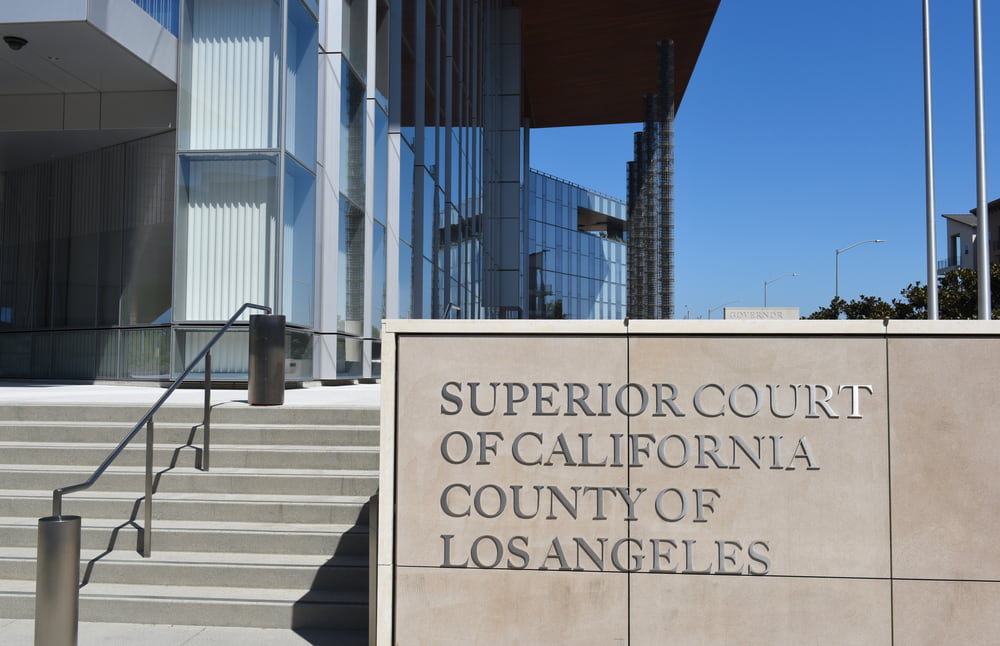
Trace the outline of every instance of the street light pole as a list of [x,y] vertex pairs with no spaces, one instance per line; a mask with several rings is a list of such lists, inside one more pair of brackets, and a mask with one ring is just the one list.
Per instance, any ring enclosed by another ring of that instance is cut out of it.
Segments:
[[846,247],[835,251],[835,298],[839,299],[839,255],[842,253],[862,244],[871,243],[881,243],[886,241],[878,238],[872,240],[866,240],[857,242]]
[[787,273],[768,281],[764,281],[764,307],[767,307],[767,288],[768,284],[775,282],[782,278],[791,276],[795,277],[801,275],[797,273]]
[[741,302],[740,300],[734,300],[722,304],[718,306],[708,309],[708,319],[711,320],[711,313],[714,311],[731,304]]

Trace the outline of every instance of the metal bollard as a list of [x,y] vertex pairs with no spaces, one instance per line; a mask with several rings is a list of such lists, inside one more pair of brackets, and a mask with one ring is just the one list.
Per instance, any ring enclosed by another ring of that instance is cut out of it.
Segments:
[[249,338],[248,401],[250,405],[282,405],[284,401],[285,369],[285,315],[250,315]]
[[78,635],[80,555],[81,551],[81,520],[79,516],[62,515],[39,518],[38,525],[35,619],[35,646],[76,646]]
[[371,497],[369,503],[369,632],[369,646],[375,646],[377,642],[377,597],[378,553],[378,530],[379,496],[377,491]]

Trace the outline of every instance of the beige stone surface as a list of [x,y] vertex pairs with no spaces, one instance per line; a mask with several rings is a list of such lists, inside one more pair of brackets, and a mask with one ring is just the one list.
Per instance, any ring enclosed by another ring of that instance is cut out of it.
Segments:
[[943,644],[995,644],[1000,642],[1000,582],[901,581],[894,581],[893,586],[894,634],[896,644],[910,646],[935,646]]
[[[715,646],[737,644],[742,646],[857,645],[891,644],[890,582],[878,580],[703,576],[650,574],[631,574],[630,579],[631,612],[630,619],[631,646]],[[947,640],[936,643],[955,643]]]
[[397,573],[397,592],[395,642],[396,646],[494,646],[571,644],[575,646],[626,646],[628,642],[628,575],[618,573],[554,572],[460,569],[398,568]]
[[[583,435],[588,435],[589,462],[603,461],[613,434],[626,435],[625,417],[615,414],[600,416],[600,393],[593,391],[587,401],[595,415],[587,417],[579,404],[573,404],[576,415],[532,415],[536,408],[535,392],[529,392],[527,401],[513,406],[516,414],[507,416],[506,383],[555,383],[558,387],[542,389],[542,397],[552,396],[552,403],[542,402],[542,412],[568,412],[565,382],[572,381],[596,387],[601,382],[626,383],[627,341],[622,337],[579,337],[555,343],[549,337],[486,337],[460,347],[461,338],[401,336],[398,343],[397,454],[396,564],[441,567],[445,562],[445,545],[449,545],[451,564],[465,563],[475,547],[480,563],[491,566],[498,558],[500,567],[557,569],[578,566],[574,537],[596,546],[602,537],[613,541],[628,535],[623,504],[609,493],[600,515],[597,508],[597,492],[585,487],[627,488],[627,467],[605,468],[578,466],[583,463]],[[441,396],[442,385],[450,381],[461,382],[462,410],[456,415],[442,415],[442,407],[451,412],[457,406]],[[473,414],[468,382],[481,383],[477,404],[482,412],[494,409],[492,382],[501,398],[492,415]],[[451,465],[442,455],[442,443],[451,434],[447,454],[456,461],[464,457],[467,436],[474,447],[469,461]],[[520,465],[513,457],[514,438],[523,433],[538,433],[521,438],[519,455],[526,462],[543,461],[541,465]],[[556,538],[566,557],[546,559]],[[599,567],[583,553],[579,562],[581,568],[595,570]],[[529,556],[511,555],[510,541]],[[555,489],[571,503],[572,512],[556,496]],[[515,486],[517,493],[522,519],[515,515]],[[480,448],[484,443],[497,449],[485,452],[486,466]],[[484,537],[496,537],[505,554],[498,555],[494,540]],[[453,513],[468,514],[453,518],[445,513],[443,504]],[[483,514],[477,513],[475,505],[477,494]],[[518,399],[522,391],[512,386],[512,394]]]
[[1000,338],[914,338],[889,340],[889,372],[892,383],[890,406],[891,429],[892,517],[894,576],[904,578],[1000,580],[1000,552],[996,549],[1000,526],[1000,481],[997,477],[997,464],[1000,453],[1000,401],[994,376],[1000,363]]
[[[631,419],[630,433],[651,435],[658,440],[674,434],[687,440],[690,455],[683,467],[663,466],[654,447],[642,466],[630,469],[629,479],[632,489],[646,488],[630,535],[642,539],[672,539],[680,549],[673,552],[679,570],[760,572],[765,566],[749,556],[750,546],[770,560],[770,574],[802,576],[889,577],[888,478],[885,357],[885,340],[874,338],[650,338],[631,339],[630,379],[640,383],[668,382],[677,386],[676,406],[684,416],[638,416]],[[831,418],[819,404],[810,409],[807,385],[829,385]],[[663,441],[668,464],[678,465],[684,460],[681,440],[676,437]],[[699,468],[699,445],[714,447],[718,437],[720,468],[708,454],[700,460],[708,468]],[[702,410],[715,417],[700,415],[694,404],[695,391],[704,384],[717,384],[703,391]],[[759,436],[760,468],[733,442],[736,435],[757,457]],[[858,388],[857,411],[852,400],[853,389],[840,390],[841,385],[870,385],[873,393]],[[785,419],[771,413],[768,384],[776,385],[776,408]],[[684,519],[668,522],[681,514],[681,491],[687,507]],[[804,437],[812,462],[801,457],[807,449],[797,447]],[[721,547],[731,558],[719,558],[719,541],[730,541]],[[661,493],[663,515],[657,513],[656,502]],[[753,416],[758,399],[750,385],[758,390],[761,407]],[[699,520],[698,491],[703,501]],[[650,559],[653,547],[648,545],[644,551]]]

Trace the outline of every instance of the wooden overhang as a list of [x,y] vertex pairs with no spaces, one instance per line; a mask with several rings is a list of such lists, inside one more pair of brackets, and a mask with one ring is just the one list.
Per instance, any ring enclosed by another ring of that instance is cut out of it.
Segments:
[[572,126],[640,122],[644,120],[644,95],[657,92],[657,42],[666,39],[674,40],[676,104],[680,103],[721,0],[519,0],[522,24],[522,108],[532,127]]

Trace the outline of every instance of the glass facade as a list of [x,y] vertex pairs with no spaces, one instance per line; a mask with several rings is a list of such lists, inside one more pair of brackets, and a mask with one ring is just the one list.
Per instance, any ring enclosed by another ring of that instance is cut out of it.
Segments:
[[[184,326],[225,321],[245,302],[269,306],[284,316],[290,328],[312,329],[314,321],[315,287],[318,84],[318,23],[315,4],[294,0],[185,0],[181,10],[178,96],[178,169],[174,272],[174,374],[184,369],[186,356],[199,333]],[[220,374],[246,375],[246,352],[220,350]]]
[[627,205],[621,201],[538,171],[531,170],[525,190],[528,210],[529,318],[584,319],[623,319],[626,314],[626,288],[627,262],[626,221]]
[[[625,219],[621,203],[557,179],[526,171],[527,124],[522,121],[519,8],[494,0],[134,0],[178,37],[176,112],[166,132],[2,174],[0,198],[0,377],[162,379],[178,374],[226,319],[245,301],[270,306],[288,321],[288,378],[329,380],[379,377],[382,321],[388,318],[521,318],[529,316],[621,318],[624,287],[624,235],[614,223]],[[246,331],[241,322],[214,353],[214,371],[230,379],[246,378]]]
[[171,265],[174,197],[174,134],[168,133],[4,173],[0,185],[0,338],[0,377],[91,379],[159,378],[166,375],[169,361],[168,327],[171,316]]

